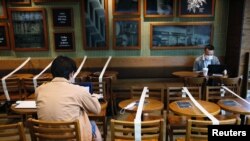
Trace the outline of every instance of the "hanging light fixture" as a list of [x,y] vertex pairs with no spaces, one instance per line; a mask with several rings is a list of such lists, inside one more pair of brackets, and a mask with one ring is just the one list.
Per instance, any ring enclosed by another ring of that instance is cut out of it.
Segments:
[[195,13],[197,9],[201,8],[203,5],[207,3],[206,0],[187,0],[188,4],[187,9],[190,13],[191,12]]

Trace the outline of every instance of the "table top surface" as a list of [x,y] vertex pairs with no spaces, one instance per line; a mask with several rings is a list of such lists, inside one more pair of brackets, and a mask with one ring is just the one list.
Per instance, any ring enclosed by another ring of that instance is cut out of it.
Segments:
[[31,78],[35,75],[28,73],[23,73],[19,74],[14,74],[11,76],[9,77],[16,77],[20,79],[29,78]]
[[[155,111],[162,110],[164,106],[163,102],[160,101],[155,99],[146,98],[145,101],[145,102],[143,106],[143,112],[146,113]],[[133,102],[139,101],[139,99],[137,98],[134,98],[130,99],[124,100],[119,103],[119,107],[122,108],[126,107],[129,104]],[[132,112],[136,112],[137,110],[137,106],[136,106],[132,109],[127,109],[126,111]]]
[[223,99],[219,100],[217,104],[223,109],[227,111],[232,112],[237,114],[250,115],[250,104],[249,104],[242,100],[238,98],[226,98],[228,99]]
[[178,71],[171,73],[175,76],[180,77],[198,77],[199,75],[199,73],[191,71]]
[[[186,116],[195,117],[205,117],[207,116],[203,114],[191,101],[192,100],[178,100],[180,101],[175,101],[169,104],[169,106],[170,110],[177,114]],[[201,100],[197,100],[197,102],[207,110],[210,114],[215,115],[219,114],[220,110],[220,106],[215,103]],[[190,105],[186,107],[180,107],[177,103],[179,102],[183,103],[182,102],[186,103],[186,102],[190,103]]]

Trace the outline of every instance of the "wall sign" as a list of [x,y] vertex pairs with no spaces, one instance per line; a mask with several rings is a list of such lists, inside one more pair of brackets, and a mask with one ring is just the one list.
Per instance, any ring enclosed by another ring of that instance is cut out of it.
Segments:
[[75,47],[74,46],[74,32],[55,32],[54,35],[55,50],[58,51],[74,51]]
[[52,8],[52,10],[53,24],[54,28],[67,27],[73,27],[73,19],[72,21],[73,16],[73,12],[72,8]]

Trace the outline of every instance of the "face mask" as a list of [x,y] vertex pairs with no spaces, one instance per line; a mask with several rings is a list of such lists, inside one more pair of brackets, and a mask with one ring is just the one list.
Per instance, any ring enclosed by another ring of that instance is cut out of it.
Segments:
[[205,56],[206,60],[212,60],[213,59],[213,55],[207,55]]

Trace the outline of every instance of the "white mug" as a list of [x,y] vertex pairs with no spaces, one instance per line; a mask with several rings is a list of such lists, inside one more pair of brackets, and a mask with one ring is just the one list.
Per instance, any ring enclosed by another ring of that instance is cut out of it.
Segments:
[[203,70],[203,75],[206,76],[207,76],[208,72],[208,68],[203,68],[202,72]]

